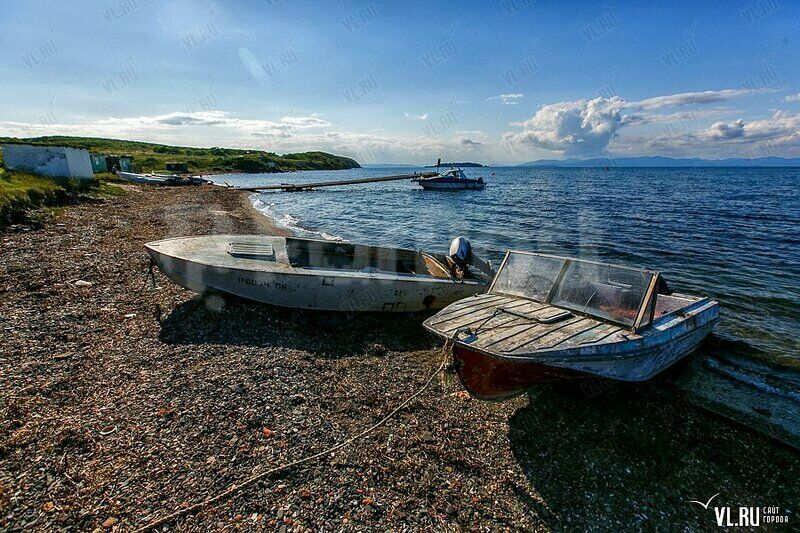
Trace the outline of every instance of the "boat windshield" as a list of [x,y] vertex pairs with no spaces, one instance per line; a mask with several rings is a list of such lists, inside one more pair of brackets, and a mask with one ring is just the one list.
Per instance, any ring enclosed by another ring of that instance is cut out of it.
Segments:
[[[657,273],[648,270],[603,264],[594,262],[521,252],[508,252],[490,292],[522,297],[568,309],[589,316],[630,327],[634,326],[647,297],[649,289]],[[650,314],[646,311],[639,326],[648,324]]]
[[441,177],[465,178],[466,176],[463,171],[464,170],[458,169],[448,169],[450,170],[445,171],[440,174]]

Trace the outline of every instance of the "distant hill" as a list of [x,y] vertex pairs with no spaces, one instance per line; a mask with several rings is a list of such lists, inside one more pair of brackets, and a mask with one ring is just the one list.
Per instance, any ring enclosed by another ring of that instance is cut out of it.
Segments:
[[350,158],[319,152],[292,153],[280,155],[266,151],[223,148],[216,147],[206,148],[182,147],[143,142],[98,138],[61,136],[49,136],[32,138],[14,138],[0,137],[0,144],[29,144],[55,146],[63,146],[86,149],[93,153],[100,153],[108,155],[131,155],[137,171],[165,170],[165,162],[177,161],[187,162],[191,172],[246,172],[250,173],[277,172],[300,170],[332,170],[360,168],[359,163]]
[[[484,167],[485,165],[479,163],[469,162],[443,162],[439,165],[442,167],[452,167],[450,166],[467,168],[468,167]],[[436,165],[428,165],[424,168],[432,168],[436,167]]]
[[791,167],[800,166],[800,158],[767,157],[750,159],[746,158],[709,159],[693,158],[681,159],[659,156],[646,156],[642,157],[627,157],[611,158],[573,159],[557,160],[553,159],[530,161],[516,166],[529,167],[548,167],[552,168],[575,167],[604,167],[608,166],[615,167],[748,167],[752,166],[763,167]]

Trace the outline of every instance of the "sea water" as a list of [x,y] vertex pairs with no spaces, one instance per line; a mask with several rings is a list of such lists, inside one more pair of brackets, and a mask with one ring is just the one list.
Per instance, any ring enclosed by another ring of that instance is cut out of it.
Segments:
[[[460,234],[470,239],[476,252],[498,264],[505,249],[528,250],[660,270],[674,291],[713,297],[720,302],[722,319],[714,332],[728,350],[776,364],[800,368],[800,168],[671,168],[553,169],[510,167],[465,168],[468,177],[483,176],[488,183],[483,191],[425,191],[411,181],[381,182],[292,193],[270,192],[253,195],[254,205],[282,225],[302,235],[382,245],[445,251],[451,239]],[[215,178],[239,186],[334,180],[408,173],[427,169],[402,167],[384,167],[342,171],[322,171],[281,174],[222,176]]]

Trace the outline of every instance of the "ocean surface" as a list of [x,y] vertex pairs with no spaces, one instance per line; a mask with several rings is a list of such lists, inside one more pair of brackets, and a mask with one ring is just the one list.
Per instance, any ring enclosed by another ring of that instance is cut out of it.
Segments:
[[[252,195],[255,206],[280,224],[302,235],[350,240],[365,243],[446,251],[452,237],[466,235],[476,252],[498,264],[506,248],[539,251],[660,270],[674,291],[711,296],[720,302],[722,318],[705,350],[719,350],[782,366],[800,368],[800,168],[701,168],[547,169],[513,167],[465,168],[469,176],[484,176],[488,184],[484,191],[426,192],[410,181],[384,182],[293,193],[271,192]],[[331,180],[398,174],[424,170],[419,168],[385,167],[342,171],[322,171],[279,174],[218,176],[214,179],[240,186]]]

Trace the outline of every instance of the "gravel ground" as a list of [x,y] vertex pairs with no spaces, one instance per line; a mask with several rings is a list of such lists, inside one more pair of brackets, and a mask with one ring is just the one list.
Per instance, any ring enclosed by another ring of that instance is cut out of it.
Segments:
[[[185,234],[276,232],[240,193],[213,187],[159,189],[125,186],[127,194],[71,206],[41,229],[14,227],[2,235],[0,266],[0,529],[130,530],[214,495],[252,475],[335,445],[379,420],[423,384],[443,359],[439,341],[423,333],[421,316],[370,316],[291,312],[239,300],[195,296],[156,274],[157,289],[147,285],[144,241]],[[720,493],[714,505],[774,505],[789,513],[793,524],[800,491],[800,463],[797,453],[721,419],[694,410],[662,381],[638,386],[611,386],[603,382],[543,387],[522,398],[500,404],[472,400],[448,373],[393,419],[351,447],[313,463],[271,476],[228,500],[170,523],[179,530],[254,529],[463,529],[588,530],[716,529],[713,511],[688,503]]]

